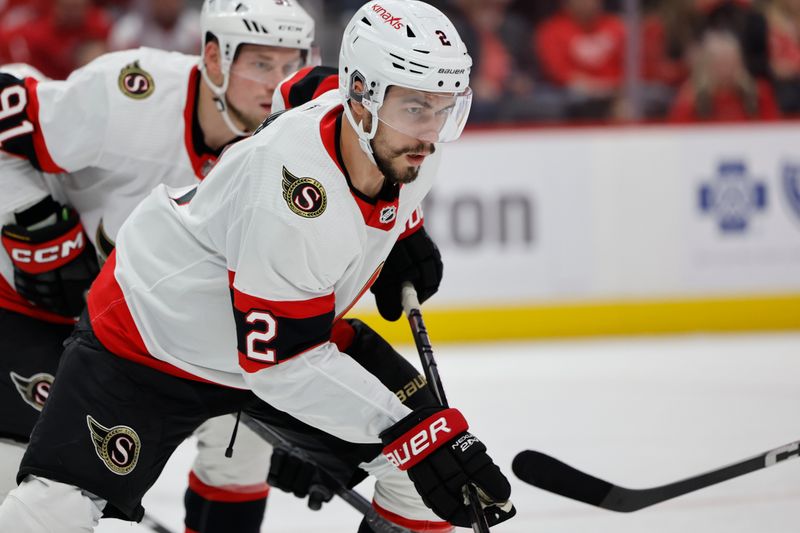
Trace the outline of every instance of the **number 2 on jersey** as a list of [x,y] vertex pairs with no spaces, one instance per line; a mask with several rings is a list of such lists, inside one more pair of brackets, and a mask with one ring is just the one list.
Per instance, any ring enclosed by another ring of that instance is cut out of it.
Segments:
[[[8,86],[0,92],[0,123],[6,119],[24,112],[27,102],[26,92],[23,86]],[[4,130],[0,130],[0,148],[3,142],[18,136],[34,132],[33,124],[27,120],[22,120],[17,124]]]
[[276,351],[273,349],[260,350],[256,345],[257,342],[268,343],[275,339],[277,335],[277,323],[273,315],[268,312],[255,310],[248,313],[245,320],[249,324],[255,324],[257,323],[265,325],[265,330],[257,330],[251,331],[246,335],[247,355],[248,358],[260,362],[273,364],[277,362]]

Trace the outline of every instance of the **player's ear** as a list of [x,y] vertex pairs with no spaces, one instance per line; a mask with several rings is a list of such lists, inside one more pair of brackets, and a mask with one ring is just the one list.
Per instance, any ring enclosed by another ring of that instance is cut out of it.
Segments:
[[364,94],[365,87],[364,83],[361,79],[355,78],[352,80],[350,93],[351,97],[349,101],[352,111],[354,117],[358,123],[361,123],[368,112],[360,101],[361,100],[360,96]]
[[222,78],[221,57],[219,45],[215,40],[208,40],[204,46],[204,52],[203,56],[207,73],[213,82],[219,86],[222,82]]

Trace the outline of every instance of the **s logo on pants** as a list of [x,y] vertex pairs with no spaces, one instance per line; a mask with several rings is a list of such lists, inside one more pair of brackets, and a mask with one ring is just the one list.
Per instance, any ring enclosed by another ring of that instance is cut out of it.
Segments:
[[28,378],[19,375],[12,371],[10,374],[11,379],[20,395],[21,395],[24,401],[38,411],[41,411],[49,394],[50,388],[54,380],[52,375],[45,373],[38,373]]
[[137,463],[141,447],[141,443],[137,433],[129,427],[120,425],[109,428],[102,425],[88,414],[86,418],[96,453],[110,471],[118,475],[126,475],[134,469]]

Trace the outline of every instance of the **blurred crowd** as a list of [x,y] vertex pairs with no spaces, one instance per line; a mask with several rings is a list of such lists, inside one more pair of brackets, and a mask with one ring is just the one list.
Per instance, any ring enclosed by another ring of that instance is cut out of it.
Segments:
[[[767,120],[800,115],[800,0],[515,0],[429,0],[454,20],[474,59],[472,123],[663,120],[676,122],[718,120]],[[52,78],[65,78],[74,69],[106,51],[148,46],[196,54],[200,48],[199,0],[0,0],[0,62],[28,62]],[[300,0],[318,22],[318,40],[324,64],[336,64],[340,31],[362,0]]]

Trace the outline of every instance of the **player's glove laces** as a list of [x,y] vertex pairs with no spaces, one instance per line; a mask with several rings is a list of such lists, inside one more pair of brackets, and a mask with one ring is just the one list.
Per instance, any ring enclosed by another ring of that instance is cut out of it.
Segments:
[[390,321],[396,321],[402,315],[401,290],[402,284],[407,281],[414,285],[420,304],[437,292],[443,273],[443,267],[440,251],[423,227],[410,235],[396,242],[385,262],[380,274],[370,290],[375,296],[377,307],[382,317]]
[[470,482],[477,487],[489,527],[513,517],[516,511],[509,499],[511,490],[509,482],[486,452],[486,447],[479,439],[467,431],[468,425],[459,410],[430,407],[417,410],[382,433],[381,438],[385,446],[383,454],[393,464],[408,473],[424,503],[443,519],[456,526],[470,527],[470,517],[465,503],[464,486]]

